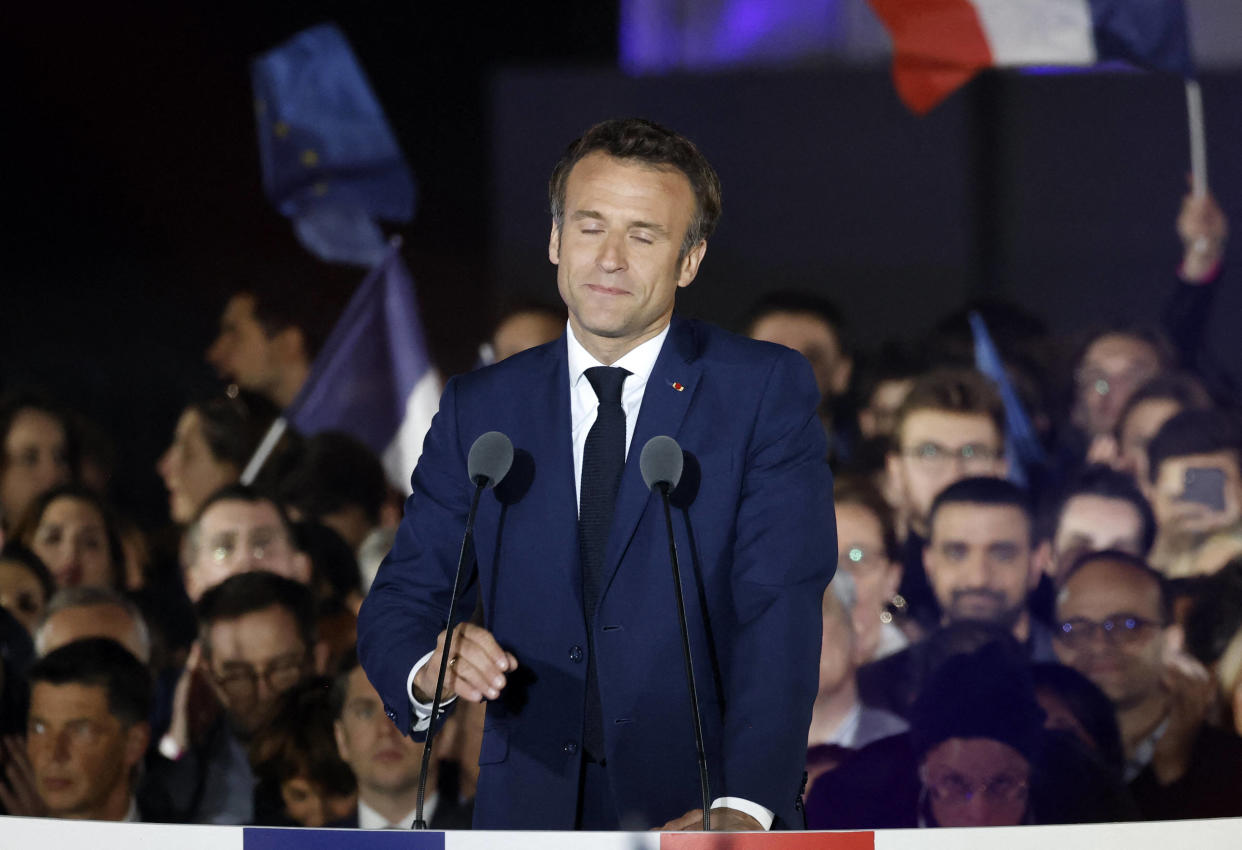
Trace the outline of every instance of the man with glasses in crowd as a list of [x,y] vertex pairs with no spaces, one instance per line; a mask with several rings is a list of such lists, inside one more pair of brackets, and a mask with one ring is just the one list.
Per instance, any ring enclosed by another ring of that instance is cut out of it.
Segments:
[[1242,816],[1242,739],[1207,722],[1215,691],[1209,673],[1181,650],[1180,628],[1172,624],[1170,600],[1164,578],[1136,556],[1115,550],[1088,554],[1072,566],[1058,596],[1054,648],[1060,661],[1089,677],[1114,703],[1127,759],[1125,777],[1141,814],[1150,819]]
[[255,783],[246,752],[247,743],[255,731],[270,718],[281,696],[316,671],[322,652],[316,638],[314,601],[309,588],[298,582],[262,570],[233,576],[205,593],[197,604],[199,623],[200,669],[220,705],[213,722],[199,733],[189,730],[189,745],[181,752],[160,751],[165,757],[159,765],[173,807],[188,822],[223,824],[253,823],[256,815]]
[[910,612],[925,627],[934,628],[939,615],[923,566],[923,552],[929,529],[928,519],[934,498],[949,485],[967,476],[1004,476],[1008,470],[1003,454],[1004,418],[1003,405],[997,391],[985,376],[970,369],[944,369],[931,372],[918,379],[899,410],[886,465],[889,486],[904,542],[901,548],[903,575],[900,593],[910,605]]

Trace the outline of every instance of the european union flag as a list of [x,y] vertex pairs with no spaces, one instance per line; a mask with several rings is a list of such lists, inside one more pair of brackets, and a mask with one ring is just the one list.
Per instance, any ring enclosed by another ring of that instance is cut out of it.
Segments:
[[413,215],[415,184],[382,110],[346,39],[335,25],[323,24],[302,32],[252,62],[252,76],[264,191],[281,213],[290,218],[303,245],[323,260],[373,266],[382,260],[388,247],[376,221],[408,222]]

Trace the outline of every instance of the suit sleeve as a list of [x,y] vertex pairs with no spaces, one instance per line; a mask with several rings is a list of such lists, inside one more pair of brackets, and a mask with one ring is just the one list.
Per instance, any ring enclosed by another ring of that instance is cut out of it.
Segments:
[[[366,673],[383,700],[386,712],[404,734],[411,730],[412,710],[407,684],[413,665],[434,648],[437,636],[444,627],[470,498],[466,461],[457,419],[457,378],[447,384],[412,477],[412,492],[391,550],[381,566],[360,611],[357,626],[359,659]],[[457,604],[455,620],[470,613],[474,606],[473,583]]]
[[836,539],[825,433],[817,414],[819,396],[808,363],[794,352],[782,352],[775,360],[760,403],[747,452],[737,516],[731,585],[735,621],[726,685],[724,777],[729,795],[755,801],[788,820],[800,787],[812,706],[817,689],[822,623],[822,596],[836,566]]

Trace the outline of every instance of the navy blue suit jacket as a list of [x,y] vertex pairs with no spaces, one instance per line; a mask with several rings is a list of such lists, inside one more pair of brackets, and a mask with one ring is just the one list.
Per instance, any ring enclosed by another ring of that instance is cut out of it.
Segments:
[[[790,349],[738,337],[703,323],[675,318],[647,385],[618,494],[594,628],[608,773],[623,822],[655,826],[700,805],[698,774],[663,510],[641,479],[639,456],[648,438],[669,434],[693,457],[676,495],[694,502],[673,512],[713,795],[741,797],[765,806],[787,825],[801,825],[795,811],[818,672],[822,595],[835,567],[835,527],[824,431],[816,414],[818,395],[808,363]],[[359,616],[360,660],[400,729],[411,726],[407,679],[413,664],[433,648],[444,619],[471,493],[465,464],[472,441],[490,429],[508,434],[519,454],[506,489],[484,494],[474,532],[479,578],[457,610],[467,616],[481,595],[485,626],[520,662],[500,698],[488,704],[475,813],[477,828],[573,828],[581,760],[588,638],[582,601],[566,342],[564,338],[448,382],[416,470],[403,522]]]

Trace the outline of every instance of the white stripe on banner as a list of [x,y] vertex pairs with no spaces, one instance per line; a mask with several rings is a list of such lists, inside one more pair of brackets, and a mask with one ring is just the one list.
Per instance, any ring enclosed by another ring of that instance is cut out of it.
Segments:
[[442,390],[439,374],[435,369],[428,369],[415,385],[408,398],[405,414],[395,437],[385,450],[381,459],[388,481],[406,497],[411,493],[410,480],[413,469],[421,455],[424,439],[438,407],[439,398]]
[[93,850],[204,850],[244,850],[244,832],[242,827],[222,826],[195,826],[125,823],[9,817],[0,817],[0,846],[6,850],[24,850],[28,848],[89,848]]
[[1242,846],[1242,819],[1230,818],[1214,820],[1070,825],[1060,826],[912,829],[875,831],[875,850],[983,850],[1000,846],[1008,850],[1157,850],[1161,848],[1221,848]]
[[975,8],[991,50],[994,66],[1049,65],[1091,65],[1097,60],[1089,0],[968,0]]
[[659,833],[551,832],[512,832],[502,833],[483,831],[477,832],[459,831],[445,833],[445,850],[552,850],[659,850],[661,843]]

